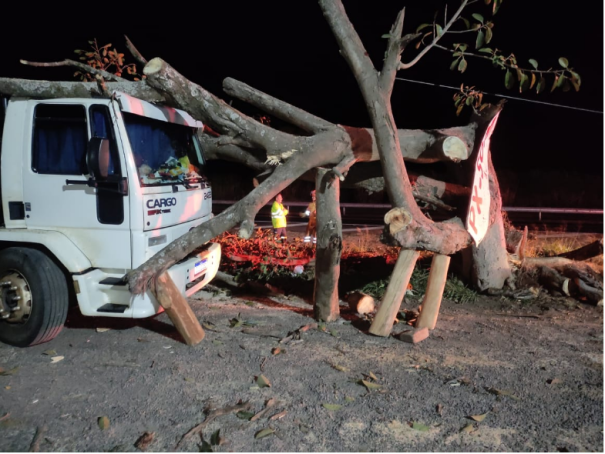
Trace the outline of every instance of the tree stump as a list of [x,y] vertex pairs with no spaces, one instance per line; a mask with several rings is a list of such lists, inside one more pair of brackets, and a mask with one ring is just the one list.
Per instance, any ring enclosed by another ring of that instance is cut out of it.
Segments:
[[387,337],[391,332],[394,321],[399,310],[417,260],[420,252],[412,250],[401,250],[394,269],[388,286],[379,309],[369,330],[370,333],[378,336]]
[[446,283],[448,270],[450,261],[450,257],[445,255],[435,254],[433,257],[425,295],[422,305],[422,310],[416,324],[416,328],[426,328],[433,330],[436,324],[443,295],[444,288]]
[[159,276],[153,292],[160,305],[164,308],[170,319],[179,333],[183,338],[186,344],[192,346],[197,344],[203,340],[205,333],[187,301],[180,292],[167,272]]

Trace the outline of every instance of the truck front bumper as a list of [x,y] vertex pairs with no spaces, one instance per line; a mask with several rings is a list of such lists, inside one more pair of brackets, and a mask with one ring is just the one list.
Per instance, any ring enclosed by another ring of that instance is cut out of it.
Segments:
[[[92,316],[103,316],[125,318],[144,318],[163,312],[163,310],[150,290],[143,295],[133,296],[129,291],[127,286],[117,281],[124,275],[107,272],[100,269],[96,269],[82,275],[73,275],[79,307],[83,315]],[[208,243],[194,254],[177,263],[168,269],[168,273],[177,287],[185,297],[191,296],[202,288],[215,277],[220,263],[221,253],[220,243]]]

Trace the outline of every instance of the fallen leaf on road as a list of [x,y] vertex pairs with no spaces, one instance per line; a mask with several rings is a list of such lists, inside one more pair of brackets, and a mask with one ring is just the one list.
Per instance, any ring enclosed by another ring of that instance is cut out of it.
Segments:
[[258,375],[256,382],[260,388],[267,387],[271,387],[271,383],[270,382],[264,375],[260,375],[259,377]]
[[468,417],[474,420],[474,421],[481,422],[484,420],[489,412],[486,412],[488,413],[477,415],[472,415]]
[[149,340],[144,338],[137,338],[137,341],[140,342],[149,342]]
[[547,380],[547,383],[551,385],[559,384],[562,383],[562,380],[557,378],[553,378],[555,379],[551,379]]
[[337,370],[343,372],[348,372],[348,369],[342,366],[335,364],[331,364],[332,367]]
[[348,403],[353,402],[356,400],[353,397],[347,396],[345,397],[345,401],[350,402]]
[[187,377],[183,379],[185,380],[183,381],[190,382],[194,382],[194,379]]
[[369,390],[377,389],[381,388],[381,385],[364,380],[360,380],[359,383],[366,387]]
[[51,358],[51,364],[54,363],[56,363],[62,361],[64,358],[64,356],[56,356]]
[[511,398],[518,401],[519,400],[521,400],[510,391],[497,389],[495,388],[486,387],[485,389],[490,393],[495,395],[502,396],[510,397]]
[[98,418],[98,425],[101,430],[106,430],[110,425],[110,421],[108,417],[104,416]]
[[274,355],[278,355],[286,352],[277,347],[272,349],[272,354]]
[[461,432],[470,433],[475,431],[473,424],[467,424],[463,429],[462,427]]
[[443,406],[440,404],[438,404],[436,408],[437,413],[441,416],[442,416],[443,412]]
[[255,439],[258,439],[266,437],[271,435],[274,434],[275,431],[274,430],[270,428],[267,428],[260,431],[255,434]]
[[255,414],[250,412],[244,411],[240,411],[235,415],[240,419],[246,420],[250,421],[251,419],[254,415]]
[[368,376],[373,380],[377,382],[378,380],[378,378],[370,371]]
[[43,354],[49,356],[53,356],[57,355],[57,352],[54,350],[48,350],[44,352],[43,353]]
[[267,401],[264,409],[260,411],[251,418],[250,421],[255,421],[265,416],[272,407],[276,404],[276,398],[272,398]]
[[14,368],[6,371],[4,369],[0,369],[0,375],[4,376],[8,376],[16,374],[20,367],[18,366]]
[[272,421],[278,420],[286,416],[288,412],[284,410],[284,411],[278,413],[270,417],[269,420]]
[[222,345],[223,343],[223,342],[218,340],[214,340],[211,342],[215,345]]
[[10,413],[5,414],[4,416],[0,417],[0,421],[2,421],[6,419],[10,416]]
[[137,448],[144,451],[154,439],[155,433],[155,432],[146,432],[136,441],[135,446]]
[[106,332],[110,330],[110,328],[96,328],[96,330],[99,334],[100,333]]
[[220,442],[220,429],[219,429],[215,431],[211,436],[210,444],[212,445],[216,445],[218,446]]
[[343,406],[341,405],[335,404],[331,404],[323,403],[322,406],[328,410],[332,411],[336,411],[340,409]]
[[421,423],[415,422],[412,423],[412,428],[416,430],[424,432],[428,432],[430,429],[430,427]]

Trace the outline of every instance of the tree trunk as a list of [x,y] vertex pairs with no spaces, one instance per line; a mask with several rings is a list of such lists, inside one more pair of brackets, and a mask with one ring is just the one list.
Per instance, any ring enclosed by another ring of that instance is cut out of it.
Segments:
[[317,174],[316,192],[317,200],[317,234],[315,280],[314,297],[314,311],[316,319],[329,322],[339,319],[339,307],[338,284],[340,272],[340,259],[342,247],[342,226],[339,203],[340,182],[329,169],[319,168]]
[[498,182],[490,155],[489,160],[490,209],[490,225],[484,238],[478,246],[473,244],[472,248],[473,254],[473,284],[480,291],[484,291],[490,288],[497,289],[501,289],[507,279],[511,277],[512,273],[509,262],[506,246],[506,241],[502,216],[502,201]]

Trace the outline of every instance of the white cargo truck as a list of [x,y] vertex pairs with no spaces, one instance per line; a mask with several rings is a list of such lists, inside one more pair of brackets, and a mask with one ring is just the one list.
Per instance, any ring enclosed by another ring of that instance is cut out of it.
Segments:
[[[82,315],[130,318],[150,317],[163,310],[150,292],[137,296],[131,295],[123,278],[128,271],[136,268],[174,240],[212,217],[212,191],[204,170],[204,155],[196,133],[204,126],[184,111],[152,104],[116,91],[110,98],[76,99],[4,99],[0,108],[1,131],[0,194],[2,205],[0,212],[0,342],[18,346],[28,346],[52,340],[62,330],[70,303],[77,304]],[[168,272],[183,295],[188,296],[199,290],[217,274],[220,258],[220,244],[208,243],[170,268]]]

